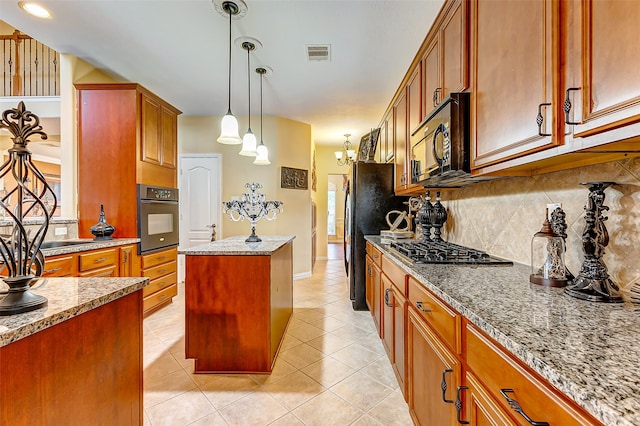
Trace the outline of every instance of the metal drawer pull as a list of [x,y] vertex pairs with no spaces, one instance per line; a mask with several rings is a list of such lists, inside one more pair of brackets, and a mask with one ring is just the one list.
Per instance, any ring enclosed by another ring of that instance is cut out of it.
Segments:
[[388,307],[392,307],[394,306],[390,304],[389,292],[393,290],[391,288],[387,288],[385,291],[384,297],[385,305]]
[[415,303],[417,304],[416,305],[417,309],[421,311],[427,313],[432,311],[423,307],[423,302],[419,301]]
[[469,388],[466,386],[458,386],[457,388],[455,405],[457,414],[457,420],[459,424],[469,424],[469,421],[462,420],[460,417],[461,416],[462,402],[460,396],[462,390],[466,390]]
[[570,97],[570,91],[578,91],[581,89],[579,88],[568,88],[566,91],[566,96],[563,104],[563,108],[565,116],[565,124],[570,125],[577,125],[581,124],[580,122],[570,121],[569,117],[572,107],[572,105]]
[[538,127],[538,135],[544,137],[548,136],[552,136],[552,134],[550,133],[542,133],[542,125],[544,121],[544,119],[542,113],[542,107],[545,106],[550,106],[553,104],[549,103],[543,103],[538,105],[538,114],[536,118],[536,122]]
[[166,269],[162,269],[158,271],[160,274],[164,274],[167,270]]
[[44,273],[51,273],[59,271],[63,268],[59,267],[56,267],[58,268],[54,268],[47,270],[45,270]]
[[530,424],[534,426],[549,426],[549,422],[538,422],[533,420],[529,417],[527,415],[522,409],[518,401],[515,400],[506,395],[506,393],[514,393],[514,389],[500,389],[501,395],[505,398],[512,409],[524,417],[525,420]]
[[443,402],[448,403],[455,403],[453,402],[455,401],[446,399],[446,391],[448,387],[447,385],[446,378],[446,373],[451,373],[454,371],[451,369],[447,369],[442,371],[442,380],[441,384],[442,394],[442,398]]
[[100,258],[96,259],[95,258],[94,263],[100,263],[105,261],[109,259],[105,257],[104,257]]
[[367,275],[371,277],[372,276],[371,269],[371,265],[368,265],[367,270]]
[[156,259],[161,260],[163,260],[167,257],[165,256],[160,256]]
[[163,300],[167,298],[167,294],[162,294],[161,296],[160,294],[159,300]]

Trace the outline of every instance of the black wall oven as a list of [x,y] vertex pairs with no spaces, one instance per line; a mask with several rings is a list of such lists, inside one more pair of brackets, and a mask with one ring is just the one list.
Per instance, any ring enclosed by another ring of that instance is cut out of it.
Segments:
[[179,242],[179,224],[178,189],[174,188],[167,188],[138,184],[138,235],[140,239],[139,252],[142,254],[169,247],[177,246]]

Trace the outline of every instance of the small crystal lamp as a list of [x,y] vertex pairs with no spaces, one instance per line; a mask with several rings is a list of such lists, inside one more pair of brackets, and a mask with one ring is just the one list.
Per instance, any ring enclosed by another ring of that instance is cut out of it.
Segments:
[[563,237],[555,232],[552,228],[547,218],[546,218],[540,231],[533,235],[531,246],[531,269],[530,282],[536,284],[549,287],[563,287],[567,285],[566,270],[564,258],[565,248]]

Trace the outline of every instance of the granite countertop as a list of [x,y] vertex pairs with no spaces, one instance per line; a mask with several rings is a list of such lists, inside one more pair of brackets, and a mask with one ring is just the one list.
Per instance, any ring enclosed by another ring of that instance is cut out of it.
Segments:
[[245,242],[247,236],[234,236],[222,240],[211,242],[186,249],[179,250],[178,253],[188,255],[271,255],[280,248],[294,240],[296,236],[261,236],[262,242],[250,243]]
[[42,278],[38,280],[31,290],[34,294],[45,296],[48,300],[48,306],[30,312],[9,316],[0,316],[0,347],[4,346],[42,330],[134,292],[148,285],[149,279],[145,277],[135,277],[131,278]]
[[530,267],[526,265],[498,266],[415,265],[388,250],[378,236],[365,236],[387,257],[441,298],[561,391],[606,425],[640,426],[640,340],[637,335],[640,328],[640,311],[629,304],[612,304],[589,302],[565,295],[563,289],[542,287],[529,283]]
[[85,239],[73,239],[73,241],[82,242],[81,244],[76,244],[52,248],[42,249],[43,254],[46,256],[51,256],[74,253],[79,252],[112,247],[131,244],[136,244],[140,242],[140,238],[114,238],[110,240],[101,240],[97,241],[89,238]]

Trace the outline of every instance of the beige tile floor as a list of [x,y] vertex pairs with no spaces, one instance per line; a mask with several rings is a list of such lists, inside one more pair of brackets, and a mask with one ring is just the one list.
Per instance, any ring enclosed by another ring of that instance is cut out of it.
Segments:
[[294,281],[294,310],[272,375],[211,375],[193,374],[193,361],[184,359],[184,303],[182,286],[173,304],[144,319],[144,425],[196,426],[243,425],[306,425],[311,426],[340,425],[412,425],[411,419],[389,362],[377,334],[369,312],[352,311],[342,259],[316,262],[313,277]]

